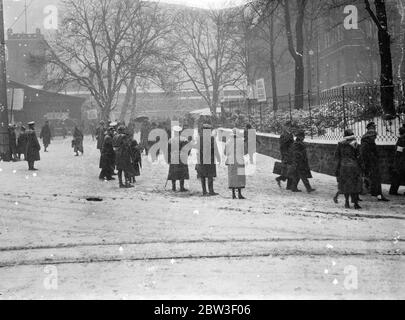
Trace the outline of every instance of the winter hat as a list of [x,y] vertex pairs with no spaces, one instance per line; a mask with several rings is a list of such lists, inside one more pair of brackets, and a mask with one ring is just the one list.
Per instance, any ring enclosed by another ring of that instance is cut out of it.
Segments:
[[366,127],[366,129],[369,129],[367,130],[374,128],[375,129],[376,128],[376,124],[374,122],[370,122]]

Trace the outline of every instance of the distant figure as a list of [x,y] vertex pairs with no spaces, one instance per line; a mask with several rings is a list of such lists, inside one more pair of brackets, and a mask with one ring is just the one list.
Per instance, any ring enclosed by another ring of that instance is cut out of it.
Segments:
[[30,122],[29,124],[28,122],[27,141],[25,156],[25,159],[28,163],[29,170],[32,171],[37,171],[37,170],[34,166],[35,161],[40,161],[40,154],[39,152],[41,148],[35,131],[35,122]]
[[65,122],[63,121],[61,124],[61,132],[64,140],[65,138],[66,140],[66,137],[68,133]]
[[49,121],[47,120],[46,119],[45,124],[42,128],[40,133],[40,137],[43,141],[44,148],[44,152],[48,152],[47,149],[51,142],[52,135],[51,133],[51,129],[49,125]]
[[8,129],[9,135],[9,147],[11,158],[11,160],[15,162],[16,161],[18,160],[17,153],[17,140],[15,128],[16,130],[16,128],[14,124],[10,124]]
[[337,149],[335,155],[336,161],[337,159],[336,175],[338,179],[339,192],[345,194],[345,208],[350,210],[350,204],[349,200],[350,196],[353,204],[354,202],[354,208],[357,210],[361,209],[359,202],[359,196],[362,190],[362,172],[360,156],[360,149],[352,130],[349,129],[344,132],[344,141],[338,143]]
[[301,179],[307,191],[309,193],[317,191],[311,187],[308,179],[313,178],[309,166],[307,154],[306,147],[304,143],[305,137],[305,131],[301,131],[296,134],[296,140],[292,147],[292,169],[290,175],[292,178],[292,183],[291,188],[292,192],[302,192],[298,189],[298,185]]
[[25,158],[25,155],[27,143],[27,136],[26,129],[23,125],[22,127],[21,125],[20,134],[17,140],[17,154],[19,159],[21,160],[21,156],[23,153]]
[[242,194],[242,189],[246,188],[246,179],[244,157],[244,141],[243,137],[238,135],[238,130],[235,128],[233,131],[231,139],[226,143],[224,152],[226,156],[226,164],[228,167],[228,185],[232,192],[232,198],[237,200],[236,194],[236,190],[238,190],[238,199],[245,199]]
[[84,139],[83,133],[79,130],[77,126],[75,126],[73,135],[72,146],[74,148],[75,156],[79,156],[79,152],[81,152],[82,156],[84,154],[83,141],[83,137]]
[[382,195],[381,177],[379,165],[380,164],[379,157],[377,149],[376,141],[377,135],[376,126],[374,122],[372,122],[367,125],[367,130],[366,134],[362,137],[360,151],[361,149],[361,158],[363,163],[365,176],[369,179],[370,183],[370,191],[372,196],[377,197],[378,201],[383,202],[388,202],[389,200]]
[[399,129],[400,138],[399,136],[396,146],[396,149],[394,159],[393,167],[392,184],[390,190],[390,195],[399,196],[398,191],[401,184],[401,181],[405,180],[405,125]]
[[[118,171],[119,187],[122,188],[131,188],[135,187],[130,183],[131,179],[134,175],[134,168],[131,161],[131,152],[130,147],[131,141],[128,136],[125,132],[125,126],[119,126],[118,130],[118,134],[114,136],[113,141],[113,145],[116,157],[116,166]],[[123,182],[123,173],[125,180],[125,185]]]

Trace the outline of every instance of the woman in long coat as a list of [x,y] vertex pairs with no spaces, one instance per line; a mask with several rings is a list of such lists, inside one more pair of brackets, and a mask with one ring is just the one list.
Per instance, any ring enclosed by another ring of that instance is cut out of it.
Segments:
[[40,154],[39,152],[41,148],[34,128],[35,123],[33,122],[28,123],[29,127],[29,128],[26,134],[27,134],[27,142],[26,146],[25,159],[28,163],[29,169],[31,171],[35,171],[38,170],[34,168],[34,162],[40,160]]
[[103,138],[104,142],[101,151],[100,163],[99,165],[100,169],[102,169],[99,176],[99,179],[102,180],[106,179],[107,181],[116,180],[112,177],[113,173],[113,169],[115,165],[115,153],[113,147],[113,136],[114,130],[113,128],[109,128],[106,135],[104,139]]
[[345,195],[345,207],[350,209],[349,197],[351,197],[356,210],[361,209],[359,205],[359,195],[362,190],[362,171],[360,157],[360,149],[352,130],[346,130],[344,134],[344,141],[338,143],[337,149],[335,155],[337,162],[336,172],[339,185],[339,191]]
[[[142,157],[141,152],[142,154],[142,148],[135,139],[132,139],[131,143],[130,144],[131,162],[134,170],[132,178],[130,179],[132,183],[136,183],[136,177],[140,176],[140,171],[142,167]],[[130,131],[129,136],[130,138],[133,137],[133,133],[132,135]]]
[[244,159],[244,139],[237,134],[237,129],[233,129],[233,133],[231,137],[227,142],[225,146],[226,164],[228,167],[228,186],[232,191],[232,195],[233,199],[236,199],[236,190],[238,190],[238,199],[245,199],[242,194],[242,191],[246,186],[245,164]]
[[79,152],[81,152],[83,156],[84,151],[83,144],[83,133],[79,130],[77,126],[75,126],[73,135],[72,146],[74,148],[74,152],[77,154],[74,156],[79,156]]
[[[182,154],[182,150],[188,143],[188,141],[180,137],[182,129],[177,126],[172,129],[177,133],[170,140],[168,146],[168,155],[169,171],[167,180],[172,182],[172,190],[176,192],[176,180],[180,181],[180,192],[185,192],[189,191],[184,187],[185,180],[190,180],[189,173],[188,162],[183,163]],[[179,150],[173,150],[171,149],[178,149]],[[191,153],[189,151],[188,155]]]

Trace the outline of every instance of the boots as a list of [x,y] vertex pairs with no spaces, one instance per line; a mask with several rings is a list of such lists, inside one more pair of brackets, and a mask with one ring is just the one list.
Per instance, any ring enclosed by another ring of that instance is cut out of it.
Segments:
[[176,190],[176,181],[174,180],[172,180],[172,191],[175,192],[176,192],[177,188]]
[[236,191],[235,188],[232,188],[232,199],[235,199],[233,200],[237,199],[236,195]]
[[208,182],[209,194],[211,196],[216,196],[219,194],[214,191],[214,189],[213,182],[214,184],[213,178],[208,178]]
[[246,198],[242,196],[241,190],[243,189],[239,188],[238,191],[238,198],[241,200],[247,199]]
[[184,185],[185,181],[184,180],[180,180],[180,192],[186,192],[189,190],[185,189]]
[[201,178],[201,187],[202,185],[203,196],[206,196],[207,194],[206,182],[206,178]]

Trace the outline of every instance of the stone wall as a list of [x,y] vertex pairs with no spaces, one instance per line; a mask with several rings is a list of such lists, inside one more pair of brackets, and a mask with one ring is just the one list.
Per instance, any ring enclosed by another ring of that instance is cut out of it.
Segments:
[[[312,171],[329,175],[334,176],[336,163],[334,156],[337,144],[336,142],[318,142],[306,140],[309,163]],[[280,160],[279,141],[279,136],[271,135],[257,134],[257,152]],[[383,183],[390,184],[390,179],[389,168],[392,162],[395,149],[395,145],[378,145],[378,149],[380,157],[380,169],[382,173]]]

